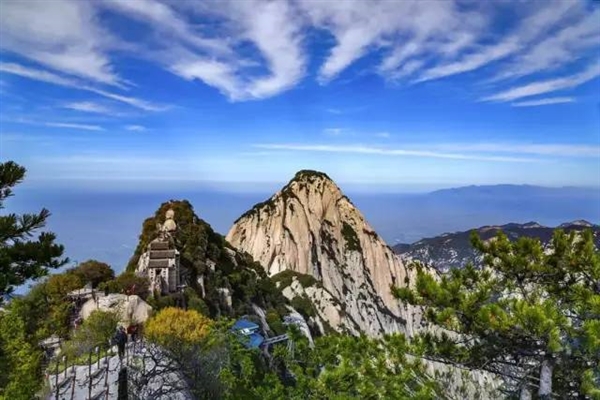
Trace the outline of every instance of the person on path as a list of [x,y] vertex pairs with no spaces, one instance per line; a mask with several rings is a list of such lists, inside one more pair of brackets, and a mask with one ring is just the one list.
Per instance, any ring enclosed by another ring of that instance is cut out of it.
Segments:
[[122,360],[124,355],[125,350],[125,346],[127,342],[127,334],[122,326],[118,326],[117,330],[113,339],[114,343],[118,346],[118,351],[119,359]]

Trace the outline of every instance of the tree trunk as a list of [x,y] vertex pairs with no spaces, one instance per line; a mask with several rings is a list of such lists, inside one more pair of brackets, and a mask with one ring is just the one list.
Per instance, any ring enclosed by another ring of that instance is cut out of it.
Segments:
[[545,358],[542,362],[541,366],[540,375],[540,383],[538,395],[541,400],[550,399],[552,394],[552,384],[553,366],[553,362],[551,358]]
[[532,394],[530,386],[526,383],[524,383],[520,390],[520,395],[519,400],[531,400],[532,398]]

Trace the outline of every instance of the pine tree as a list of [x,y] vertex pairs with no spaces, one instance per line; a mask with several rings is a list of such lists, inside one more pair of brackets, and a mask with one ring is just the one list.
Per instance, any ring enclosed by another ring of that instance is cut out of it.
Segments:
[[441,277],[434,277],[419,267],[418,278],[414,289],[395,288],[394,293],[400,298],[411,303],[424,306],[427,320],[445,329],[442,333],[426,333],[417,338],[416,345],[425,357],[471,369],[485,370],[501,376],[506,383],[504,390],[523,399],[530,399],[535,391],[539,398],[600,398],[600,277],[600,254],[594,245],[592,232],[566,234],[560,230],[556,230],[550,247],[546,252],[538,239],[524,238],[512,243],[502,232],[493,240],[484,242],[473,232],[472,244],[483,256],[483,266],[479,268],[472,265],[462,269],[456,269]]
[[[47,232],[40,233],[36,241],[27,240],[32,236],[33,232],[43,227],[50,214],[47,209],[43,209],[37,214],[29,214],[17,215],[13,213],[0,216],[0,304],[4,297],[12,292],[15,286],[21,285],[29,279],[35,279],[46,275],[49,269],[57,268],[67,263],[68,259],[60,259],[64,250],[63,246],[54,243],[55,235]],[[4,208],[4,201],[12,195],[12,188],[23,180],[26,169],[11,161],[0,163],[0,209]]]

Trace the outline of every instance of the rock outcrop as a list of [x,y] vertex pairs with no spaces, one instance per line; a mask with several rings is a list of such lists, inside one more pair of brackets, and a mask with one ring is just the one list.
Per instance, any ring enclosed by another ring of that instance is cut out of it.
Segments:
[[152,311],[152,307],[136,295],[114,294],[110,294],[105,296],[100,296],[88,300],[81,308],[80,315],[84,320],[88,318],[91,313],[96,310],[116,312],[119,316],[120,323],[125,326],[132,324],[144,323],[151,315]]
[[279,273],[292,270],[301,275],[309,275],[315,278],[315,287],[303,287],[294,280],[288,280],[289,288],[283,288],[283,293],[293,302],[296,297],[308,298],[313,304],[320,319],[336,331],[362,332],[374,336],[390,332],[403,332],[411,336],[418,327],[420,317],[417,309],[399,303],[393,296],[390,289],[392,285],[405,286],[415,282],[415,273],[405,267],[401,261],[371,227],[360,212],[327,175],[313,171],[300,171],[285,187],[268,200],[256,205],[237,220],[225,238],[238,249],[247,252],[265,268],[270,276],[276,278]]

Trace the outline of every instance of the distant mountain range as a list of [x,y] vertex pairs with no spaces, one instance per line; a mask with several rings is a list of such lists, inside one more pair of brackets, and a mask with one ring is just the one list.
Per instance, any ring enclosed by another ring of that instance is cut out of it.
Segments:
[[[470,241],[471,230],[452,233],[446,233],[435,237],[423,239],[413,244],[400,243],[393,246],[393,251],[406,261],[413,260],[420,261],[435,268],[440,271],[445,272],[452,268],[461,267],[470,262],[476,264],[481,262],[481,257],[472,247]],[[548,227],[532,221],[523,224],[515,223],[500,225],[485,226],[475,229],[480,237],[485,240],[492,238],[501,230],[513,241],[521,237],[530,237],[540,239],[544,246],[549,246],[555,228],[561,228],[568,232],[573,230],[592,229],[595,239],[596,246],[600,247],[600,225],[596,225],[582,219],[561,224],[557,227]]]
[[470,186],[439,190],[427,193],[415,194],[362,195],[350,193],[352,200],[361,210],[378,233],[390,243],[412,243],[424,238],[436,236],[443,232],[465,231],[479,226],[490,225],[501,225],[508,222],[525,223],[532,220],[546,226],[556,226],[566,221],[584,219],[596,224],[600,223],[600,188],[561,187],[553,188],[528,185],[504,185]]

